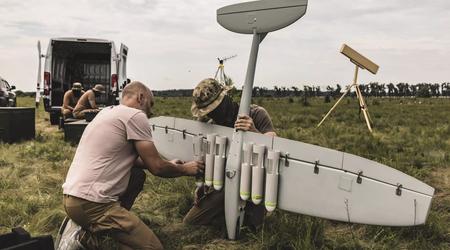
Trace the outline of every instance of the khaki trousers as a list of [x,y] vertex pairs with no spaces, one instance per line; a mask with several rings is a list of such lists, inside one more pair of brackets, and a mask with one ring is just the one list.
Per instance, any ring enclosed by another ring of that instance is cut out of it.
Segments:
[[85,114],[86,112],[97,111],[97,109],[83,109],[85,110],[77,111],[79,110],[75,111],[74,109],[73,116],[74,118],[79,119],[83,119],[85,118]]
[[[224,189],[217,191],[215,190],[211,191],[211,188],[207,188],[206,192],[204,186],[196,190],[196,200],[198,200],[194,206],[187,213],[183,220],[184,224],[195,225],[225,225],[224,202]],[[264,204],[254,205],[251,201],[246,203],[245,210],[244,225],[249,227],[255,229],[262,225],[265,214],[265,209]]]
[[155,234],[135,215],[129,211],[139,193],[142,191],[146,176],[145,172],[142,169],[133,167],[132,169],[128,186],[124,194],[120,197],[118,202],[102,203],[97,203],[64,194],[63,203],[64,207],[69,218],[82,227],[86,231],[88,235],[83,243],[88,246],[95,245],[95,237],[89,235],[107,234],[111,235],[114,239],[118,241],[121,249],[163,249],[161,243]]
[[97,203],[71,196],[65,194],[63,202],[64,207],[69,218],[82,227],[82,228],[90,233],[98,234],[103,233],[111,235],[119,244],[121,249],[161,249],[163,248],[161,243],[154,233],[134,214],[120,206],[119,202],[101,203]]
[[68,109],[61,108],[61,112],[64,119],[71,118],[73,118],[72,110]]

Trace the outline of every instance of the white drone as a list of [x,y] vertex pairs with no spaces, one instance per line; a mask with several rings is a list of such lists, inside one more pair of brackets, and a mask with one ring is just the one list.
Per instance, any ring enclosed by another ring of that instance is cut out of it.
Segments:
[[[205,185],[213,186],[218,190],[225,188],[225,213],[228,238],[234,239],[238,238],[244,215],[244,208],[247,202],[265,205],[268,211],[272,211],[276,208],[287,211],[334,220],[355,223],[392,226],[411,226],[425,223],[434,193],[434,188],[397,170],[373,161],[354,155],[297,141],[250,132],[236,131],[232,128],[172,117],[156,117],[149,120],[153,130],[153,137],[158,150],[165,158],[176,158],[186,161],[197,159],[205,159]],[[259,46],[268,33],[281,29],[295,22],[305,14],[308,0],[280,0],[276,1],[263,0],[230,5],[217,10],[217,22],[228,30],[253,36],[252,44],[245,83],[240,104],[239,114],[248,114],[250,106],[256,64]]]

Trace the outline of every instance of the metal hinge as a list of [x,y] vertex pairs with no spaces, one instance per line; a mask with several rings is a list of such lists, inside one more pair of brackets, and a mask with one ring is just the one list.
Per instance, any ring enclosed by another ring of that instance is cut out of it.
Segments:
[[289,167],[289,159],[288,161],[289,156],[289,152],[286,152],[284,156],[285,164],[286,167]]
[[314,173],[317,174],[319,173],[319,167],[318,166],[319,162],[317,159],[315,162],[314,169]]
[[357,177],[357,183],[360,184],[362,183],[362,179],[361,175],[363,174],[363,171],[359,171]]
[[396,191],[396,195],[401,196],[402,194],[402,184],[398,184],[397,187]]

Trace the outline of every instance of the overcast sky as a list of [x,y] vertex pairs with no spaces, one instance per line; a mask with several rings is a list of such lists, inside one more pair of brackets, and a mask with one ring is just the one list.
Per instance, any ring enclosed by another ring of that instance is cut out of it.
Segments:
[[[37,66],[37,40],[41,40],[45,53],[50,37],[83,37],[102,38],[115,41],[117,48],[122,42],[129,47],[128,76],[134,80],[144,81],[151,89],[193,88],[201,79],[214,76],[217,65],[216,57],[239,55],[225,64],[225,70],[235,81],[238,88],[243,85],[251,42],[251,36],[233,33],[222,28],[216,21],[216,8],[243,1],[237,0],[30,0],[25,1],[9,0],[0,0],[0,76],[15,84],[19,90],[33,90],[36,84]],[[275,85],[287,86],[313,84],[325,86],[329,84],[348,84],[352,79],[354,66],[339,52],[342,43],[346,43],[381,66],[377,75],[372,75],[366,71],[360,74],[361,82],[377,81],[386,83],[403,81],[409,83],[450,81],[450,0],[310,0],[305,16],[291,26],[268,35],[261,45],[254,85],[271,87]]]

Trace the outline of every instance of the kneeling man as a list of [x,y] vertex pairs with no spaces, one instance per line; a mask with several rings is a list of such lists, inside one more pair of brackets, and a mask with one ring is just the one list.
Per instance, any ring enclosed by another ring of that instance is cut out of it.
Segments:
[[161,249],[162,245],[153,232],[135,215],[128,210],[132,205],[130,204],[124,208],[123,201],[133,202],[138,192],[129,189],[135,185],[132,170],[133,166],[147,169],[154,175],[167,178],[182,176],[195,176],[203,171],[203,162],[194,161],[183,163],[178,160],[167,161],[160,158],[152,139],[151,130],[148,120],[154,103],[152,92],[143,84],[139,82],[132,82],[124,88],[121,105],[105,108],[97,116],[85,129],[63,186],[64,199],[63,203],[68,217],[81,226],[87,236],[80,239],[81,244],[89,243],[90,235],[106,232],[119,242],[121,249]]

